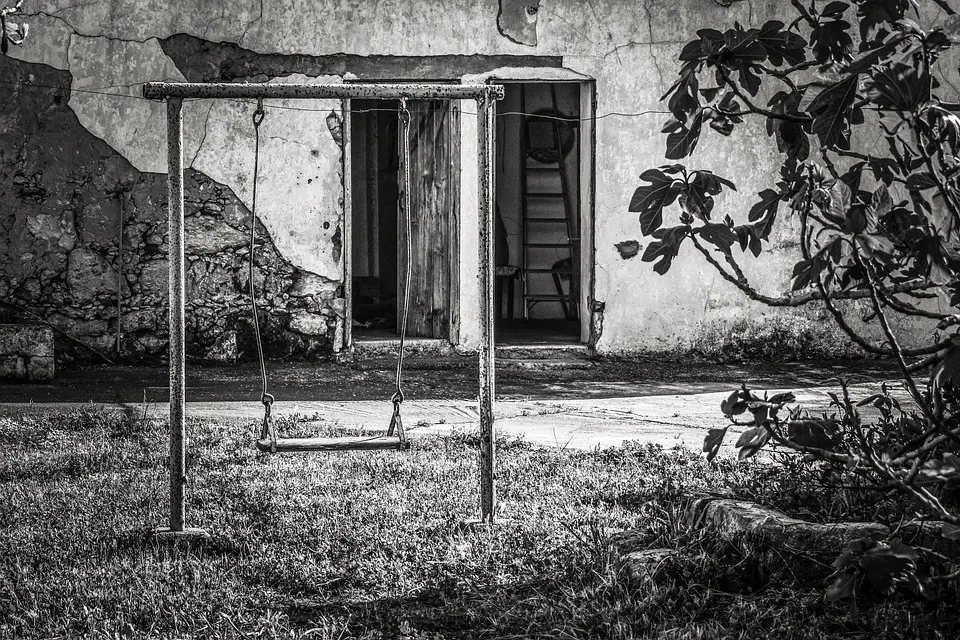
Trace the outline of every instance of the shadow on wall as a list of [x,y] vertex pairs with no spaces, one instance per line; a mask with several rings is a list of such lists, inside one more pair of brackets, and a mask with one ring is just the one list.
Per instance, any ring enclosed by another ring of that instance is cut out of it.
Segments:
[[[125,359],[147,360],[165,357],[167,345],[166,175],[139,172],[107,144],[87,131],[69,108],[71,77],[69,73],[0,56],[0,81],[11,88],[0,102],[0,190],[5,206],[0,209],[0,301],[29,311],[113,359],[119,355]],[[185,173],[187,258],[187,354],[195,358],[225,361],[253,355],[248,294],[249,212],[230,189],[191,169]],[[344,314],[338,291],[340,284],[296,268],[279,255],[266,230],[258,222],[254,279],[271,356],[328,354]],[[58,358],[91,359],[92,351],[58,338]],[[24,313],[10,313],[19,321],[35,321]]]

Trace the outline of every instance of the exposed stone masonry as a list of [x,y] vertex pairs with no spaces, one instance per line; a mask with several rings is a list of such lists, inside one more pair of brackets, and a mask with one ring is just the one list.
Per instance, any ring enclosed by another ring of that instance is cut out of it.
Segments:
[[54,342],[52,329],[42,326],[0,324],[0,380],[41,381],[50,381],[54,375]]
[[[158,359],[166,353],[167,342],[166,176],[137,171],[121,155],[84,129],[68,106],[71,74],[45,66],[0,57],[0,79],[11,89],[0,96],[0,296],[2,320],[23,322],[31,318],[13,310],[25,309],[102,353],[117,357],[118,291],[120,300],[120,357],[127,359]],[[188,355],[201,359],[230,360],[253,353],[247,270],[250,213],[230,189],[191,169],[185,173],[187,314]],[[313,355],[330,351],[344,314],[339,284],[296,268],[278,254],[265,228],[258,222],[254,280],[261,306],[268,351],[274,355],[300,354]],[[90,358],[92,353],[67,340],[58,341],[58,356]]]

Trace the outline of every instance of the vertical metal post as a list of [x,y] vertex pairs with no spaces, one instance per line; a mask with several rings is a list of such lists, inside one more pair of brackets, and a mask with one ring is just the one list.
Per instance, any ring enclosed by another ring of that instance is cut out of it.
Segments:
[[157,537],[171,539],[202,539],[209,536],[205,530],[185,527],[185,486],[186,482],[185,449],[186,430],[185,419],[185,326],[184,221],[183,158],[182,145],[182,98],[167,98],[168,167],[168,250],[169,272],[169,393],[170,455],[169,459],[170,509],[168,527],[157,530]]
[[123,240],[125,209],[124,203],[125,191],[120,189],[117,194],[118,202],[118,215],[119,219],[118,240],[117,275],[117,316],[116,339],[116,354],[118,359],[122,356],[122,301],[123,275]]
[[169,298],[169,332],[170,402],[169,406],[170,442],[169,470],[170,474],[170,507],[169,530],[174,533],[184,531],[185,491],[185,301],[184,269],[184,196],[183,185],[182,116],[182,99],[169,98],[167,102],[168,132],[168,224]]
[[494,215],[495,182],[494,163],[494,145],[496,101],[488,94],[477,101],[478,109],[479,237],[479,278],[481,339],[479,351],[479,382],[481,510],[481,520],[488,522],[493,522],[496,505],[494,429],[493,403],[495,394],[495,357],[493,273],[495,268]]

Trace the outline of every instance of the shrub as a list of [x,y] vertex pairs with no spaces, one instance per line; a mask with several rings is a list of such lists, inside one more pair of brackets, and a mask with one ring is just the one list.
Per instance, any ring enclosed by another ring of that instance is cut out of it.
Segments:
[[[669,160],[691,156],[706,131],[729,137],[746,119],[760,119],[782,155],[778,181],[760,192],[744,220],[715,211],[715,196],[736,188],[729,179],[677,163],[645,171],[629,209],[639,214],[642,234],[653,238],[642,256],[660,275],[668,272],[682,245],[691,245],[718,274],[753,300],[772,307],[796,308],[819,303],[847,336],[865,352],[897,359],[910,402],[903,404],[887,390],[857,401],[844,390],[833,396],[832,412],[814,416],[796,404],[793,394],[759,395],[745,387],[731,394],[721,408],[733,423],[748,427],[736,444],[743,459],[771,445],[825,464],[829,481],[907,497],[916,516],[941,520],[943,537],[960,541],[960,420],[954,391],[960,376],[960,187],[960,104],[943,96],[956,89],[944,77],[943,64],[960,40],[960,16],[943,0],[922,4],[903,0],[863,0],[802,3],[792,0],[793,21],[770,20],[758,28],[703,29],[681,51],[679,77],[664,97],[672,114],[664,129]],[[887,594],[902,587],[927,596],[933,575],[926,565],[932,553],[892,541],[861,541],[847,549],[836,564],[838,575],[827,596],[834,599],[854,595],[866,583]],[[763,293],[752,285],[741,266],[742,256],[762,256],[775,229],[795,237],[799,250],[792,268],[792,290],[782,295]],[[930,322],[932,339],[919,347],[906,347],[897,327],[904,316]],[[882,338],[876,340],[848,315],[850,299],[870,306],[869,320]],[[726,434],[727,428],[711,430],[703,449],[712,460]],[[883,144],[868,149],[857,142],[879,138]],[[667,210],[676,211],[675,223],[666,224]],[[934,17],[936,8],[937,26],[920,26]]]

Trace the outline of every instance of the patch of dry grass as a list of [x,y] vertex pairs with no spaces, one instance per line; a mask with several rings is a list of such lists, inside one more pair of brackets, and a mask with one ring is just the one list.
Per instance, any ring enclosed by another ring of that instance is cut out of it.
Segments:
[[[0,419],[0,637],[165,637],[474,638],[612,638],[823,637],[827,635],[872,637],[916,627],[916,619],[934,613],[912,603],[876,604],[855,629],[845,623],[842,609],[823,606],[820,593],[781,589],[750,593],[740,578],[746,565],[733,551],[691,536],[681,527],[683,497],[697,491],[718,490],[751,474],[751,468],[709,467],[693,453],[638,447],[592,453],[535,448],[516,442],[499,442],[498,472],[501,525],[464,530],[460,521],[476,514],[478,475],[476,441],[469,436],[415,439],[410,452],[264,456],[252,449],[253,424],[190,423],[189,524],[208,528],[213,537],[203,545],[175,548],[159,545],[149,533],[166,520],[165,426],[132,415],[80,412],[66,415]],[[677,549],[665,580],[630,583],[610,565],[604,540],[611,532],[636,528],[651,546]],[[296,432],[298,424],[285,424],[284,432]]]

